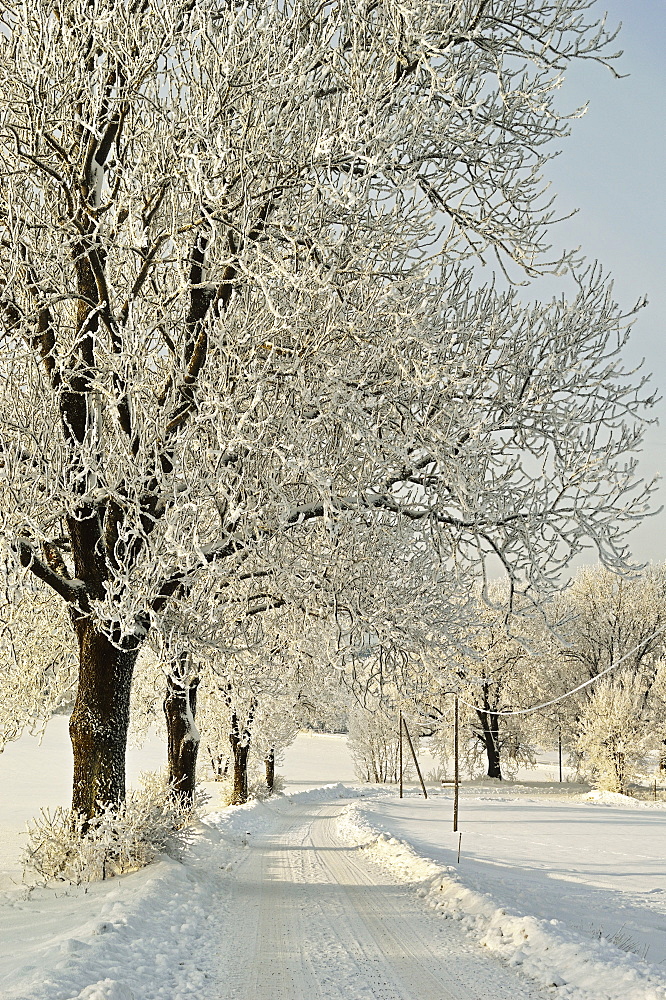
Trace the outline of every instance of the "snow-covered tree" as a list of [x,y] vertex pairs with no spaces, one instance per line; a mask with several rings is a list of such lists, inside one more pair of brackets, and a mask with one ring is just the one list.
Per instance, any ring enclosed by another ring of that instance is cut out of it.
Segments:
[[186,802],[193,802],[196,780],[196,767],[200,741],[200,735],[195,720],[197,708],[197,693],[200,682],[200,670],[189,653],[179,653],[175,659],[170,662],[166,680],[166,693],[163,704],[163,709],[166,717],[168,774],[169,783],[175,794],[183,796]]
[[543,656],[550,637],[542,609],[523,598],[511,598],[510,589],[500,582],[489,585],[484,597],[478,592],[474,603],[467,611],[467,621],[461,630],[453,658],[442,666],[440,683],[424,685],[416,700],[425,724],[431,726],[433,751],[445,762],[453,754],[453,702],[450,694],[458,694],[459,741],[460,753],[472,774],[485,770],[488,777],[501,780],[505,771],[512,772],[517,766],[533,764],[533,756],[540,720],[531,715],[509,714],[539,701],[543,671],[548,669]]
[[532,702],[536,691],[535,676],[537,669],[535,662],[518,639],[506,634],[499,622],[495,628],[489,628],[478,650],[479,661],[466,663],[466,677],[462,683],[461,726],[463,733],[463,746],[474,771],[480,759],[484,759],[487,777],[502,780],[504,770],[513,771],[518,765],[534,765],[535,735],[534,719],[528,715],[513,715],[505,714]]
[[395,716],[390,716],[381,708],[372,710],[356,705],[350,711],[347,744],[353,759],[356,774],[362,781],[381,783],[397,781],[398,763],[398,724]]
[[583,767],[597,788],[614,792],[626,793],[631,780],[637,778],[637,772],[645,771],[649,753],[656,751],[659,741],[654,729],[646,723],[643,691],[633,676],[622,679],[603,678],[596,685],[582,712],[577,747],[583,757]]
[[666,645],[666,565],[660,564],[648,567],[642,574],[625,579],[600,566],[582,569],[567,592],[560,597],[557,605],[566,644],[561,650],[563,659],[579,666],[584,679],[593,678],[612,664],[621,660],[621,670],[643,678],[645,692],[654,682],[658,664]]
[[229,782],[229,800],[232,805],[246,802],[254,784],[261,784],[268,794],[272,793],[275,783],[275,769],[281,762],[282,752],[292,743],[300,728],[299,705],[285,693],[259,699],[222,678],[212,675],[207,677],[199,720],[202,736],[202,744],[215,778]]
[[264,772],[268,792],[272,793],[275,787],[276,767],[283,763],[283,753],[293,742],[303,725],[304,717],[309,713],[303,703],[307,698],[301,690],[295,694],[287,690],[277,697],[265,699],[257,705],[254,718],[251,751],[254,758],[260,765]]
[[417,0],[365,4],[249,3],[223,9],[211,0],[166,0],[128,5],[122,0],[17,0],[0,13],[0,303],[5,329],[0,371],[1,529],[4,567],[17,584],[32,572],[68,603],[79,647],[79,685],[70,727],[74,752],[73,809],[85,816],[122,797],[131,680],[138,652],[173,597],[186,596],[207,575],[230,593],[244,577],[269,579],[272,595],[287,585],[282,537],[307,550],[313,534],[372,521],[412,544],[414,526],[455,568],[459,587],[491,556],[523,587],[552,582],[559,566],[589,537],[607,562],[623,561],[622,532],[645,508],[631,456],[639,441],[643,382],[623,371],[620,356],[626,323],[599,271],[577,270],[573,301],[523,307],[514,293],[474,287],[472,263],[487,254],[528,277],[547,269],[547,227],[555,216],[541,174],[568,125],[553,102],[567,62],[606,57],[609,35],[589,14],[590,0]]
[[[620,689],[631,693],[633,711],[644,731],[662,732],[663,728],[663,704],[659,682],[666,641],[666,566],[653,564],[640,575],[623,579],[600,566],[581,569],[570,588],[554,602],[549,613],[556,637],[551,642],[545,670],[540,672],[543,700],[553,698],[593,679],[616,664],[608,678],[610,686],[603,697],[611,700]],[[597,682],[584,687],[581,691],[549,708],[548,712],[562,734],[563,742],[575,761],[581,762],[581,734],[597,711],[594,704],[602,704],[596,698]],[[625,695],[616,694],[620,703],[626,707]]]
[[275,768],[281,753],[292,742],[305,720],[316,707],[320,696],[317,692],[319,672],[323,670],[332,651],[327,647],[327,632],[297,609],[291,608],[266,612],[242,623],[236,633],[227,638],[227,648],[222,647],[222,636],[218,635],[217,649],[211,648],[199,658],[202,667],[201,708],[199,719],[204,745],[218,777],[228,774],[233,780],[231,800],[235,805],[246,801],[249,789],[248,768],[252,759],[260,761],[269,791],[273,787]]
[[[354,762],[355,772],[361,781],[380,783],[398,782],[400,761],[399,714],[391,710],[392,704],[388,701],[371,709],[355,703],[351,708],[349,714],[349,730],[347,743]],[[409,778],[415,769],[406,738],[404,738],[403,753],[403,774]],[[410,736],[416,753],[418,751],[419,737],[414,727],[410,727]]]

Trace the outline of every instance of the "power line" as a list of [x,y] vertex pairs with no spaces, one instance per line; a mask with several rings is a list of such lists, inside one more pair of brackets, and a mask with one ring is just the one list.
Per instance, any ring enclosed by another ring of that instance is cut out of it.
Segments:
[[[553,699],[529,708],[503,711],[492,711],[491,714],[498,716],[513,716],[530,714],[555,704],[571,696],[596,682],[620,665],[642,647],[662,633],[666,631],[666,623],[646,638],[642,640],[620,658],[598,674],[569,691]],[[470,703],[459,697],[460,703],[479,711],[491,711]]]

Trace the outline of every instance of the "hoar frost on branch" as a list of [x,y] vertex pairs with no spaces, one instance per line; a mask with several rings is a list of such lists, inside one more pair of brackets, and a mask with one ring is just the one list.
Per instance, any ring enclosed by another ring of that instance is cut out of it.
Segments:
[[646,397],[642,379],[621,370],[625,323],[599,270],[578,270],[574,300],[524,308],[514,293],[474,288],[471,263],[488,254],[519,274],[536,275],[548,268],[546,234],[554,215],[541,178],[551,147],[568,129],[552,103],[565,65],[576,58],[604,60],[610,38],[585,0],[470,0],[464,2],[243,4],[224,10],[210,0],[129,4],[123,0],[38,0],[4,4],[0,18],[0,303],[4,323],[0,428],[3,563],[17,584],[33,573],[67,602],[80,649],[79,688],[70,728],[74,750],[74,811],[86,815],[124,795],[124,758],[132,674],[138,651],[172,598],[183,599],[209,574],[232,591],[244,574],[279,576],[280,539],[293,535],[306,551],[312,533],[370,523],[434,546],[462,589],[491,553],[522,586],[552,583],[556,569],[589,538],[609,564],[623,562],[623,529],[646,510],[631,458]]
[[0,605],[0,752],[4,748],[4,744],[19,737],[25,729],[34,734],[42,732],[53,713],[71,707],[76,687],[76,660],[74,639],[64,605],[49,589],[38,586],[26,590],[21,597]]

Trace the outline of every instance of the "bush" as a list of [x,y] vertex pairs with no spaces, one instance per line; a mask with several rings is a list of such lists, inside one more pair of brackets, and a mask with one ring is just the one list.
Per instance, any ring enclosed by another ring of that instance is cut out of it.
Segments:
[[274,778],[273,789],[269,790],[266,780],[262,778],[257,778],[257,780],[251,783],[248,792],[248,801],[253,800],[263,801],[274,795],[283,793],[285,784],[284,779],[281,775],[276,774]]
[[171,794],[165,778],[157,773],[141,775],[142,789],[129,793],[124,803],[119,807],[108,805],[85,825],[84,819],[63,808],[54,811],[44,810],[28,824],[29,843],[23,857],[24,875],[35,873],[44,881],[59,880],[74,884],[105,879],[145,867],[163,852],[178,860],[191,840],[191,822],[200,800],[192,808]]
[[643,716],[643,697],[640,687],[632,681],[632,677],[621,677],[611,680],[605,679],[598,683],[582,714],[581,731],[577,744],[578,751],[584,755],[583,766],[595,788],[613,792],[626,793],[629,783],[637,778],[637,773],[646,767],[648,754],[656,749],[657,738],[651,725]]

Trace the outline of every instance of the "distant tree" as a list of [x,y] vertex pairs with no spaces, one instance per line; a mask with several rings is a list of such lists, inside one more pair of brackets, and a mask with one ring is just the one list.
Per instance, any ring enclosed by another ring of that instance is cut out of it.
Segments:
[[399,743],[397,717],[388,715],[382,708],[371,710],[354,705],[350,712],[349,723],[348,746],[353,760],[356,774],[362,781],[379,783],[396,782],[398,775],[398,751]]
[[502,780],[505,771],[512,772],[520,765],[532,766],[540,720],[529,714],[510,714],[539,701],[540,676],[544,666],[542,652],[549,639],[548,628],[541,610],[525,599],[513,599],[506,585],[497,583],[489,586],[484,599],[479,592],[474,605],[469,609],[467,624],[462,630],[456,655],[445,669],[447,692],[437,697],[437,687],[432,685],[421,700],[423,714],[432,725],[434,751],[444,760],[451,756],[453,726],[451,694],[457,694],[459,702],[459,751],[472,774],[484,769],[488,777]]
[[490,628],[480,643],[479,660],[476,664],[470,661],[465,664],[466,676],[461,685],[461,724],[463,735],[463,750],[473,768],[480,757],[485,759],[485,769],[488,777],[503,780],[503,767],[511,773],[520,765],[533,766],[536,742],[534,720],[531,716],[505,714],[529,705],[537,689],[534,681],[535,663],[519,640],[507,634],[499,622],[494,629]]
[[[347,742],[353,760],[356,775],[361,781],[379,783],[396,783],[399,778],[399,713],[393,709],[394,703],[387,702],[370,709],[357,704],[351,707],[349,715],[349,730]],[[406,738],[403,733],[403,777],[408,778],[413,775],[414,765]],[[415,751],[418,752],[419,742],[419,732],[411,725],[410,734]]]
[[[568,591],[558,597],[551,612],[560,642],[553,642],[546,670],[542,672],[544,697],[553,697],[595,678],[613,665],[618,664],[609,675],[607,684],[593,683],[555,706],[563,738],[574,758],[580,763],[583,746],[590,747],[592,719],[607,711],[607,725],[614,718],[618,724],[618,738],[626,727],[620,720],[627,711],[633,713],[634,723],[645,733],[664,734],[664,717],[661,681],[663,659],[666,648],[666,566],[654,564],[635,577],[623,578],[600,566],[582,569]],[[581,743],[584,730],[588,733]],[[597,688],[604,694],[597,696]]]
[[[172,614],[172,646],[184,640],[196,652],[166,659],[169,690],[179,684],[182,699],[187,688],[198,695],[188,708],[184,703],[174,709],[178,720],[166,716],[170,756],[188,758],[192,764],[185,784],[194,791],[196,755],[190,747],[178,747],[181,737],[198,745],[200,728],[205,751],[216,777],[230,776],[233,781],[232,804],[244,803],[249,793],[248,769],[252,759],[260,759],[270,792],[281,751],[292,742],[304,721],[316,707],[320,673],[326,672],[330,632],[304,609],[295,607],[273,607],[264,593],[263,603],[220,599],[216,591],[200,595],[193,613],[192,601],[184,601],[179,618]],[[179,663],[189,665],[181,670],[179,679]],[[244,605],[245,617],[240,616]]]
[[666,648],[666,565],[661,564],[648,567],[642,574],[626,578],[613,573],[603,566],[581,569],[569,590],[558,599],[558,611],[566,644],[561,647],[560,655],[564,661],[578,666],[584,679],[592,679],[613,663],[622,660],[621,669],[641,678],[645,692],[654,683],[660,658]]

